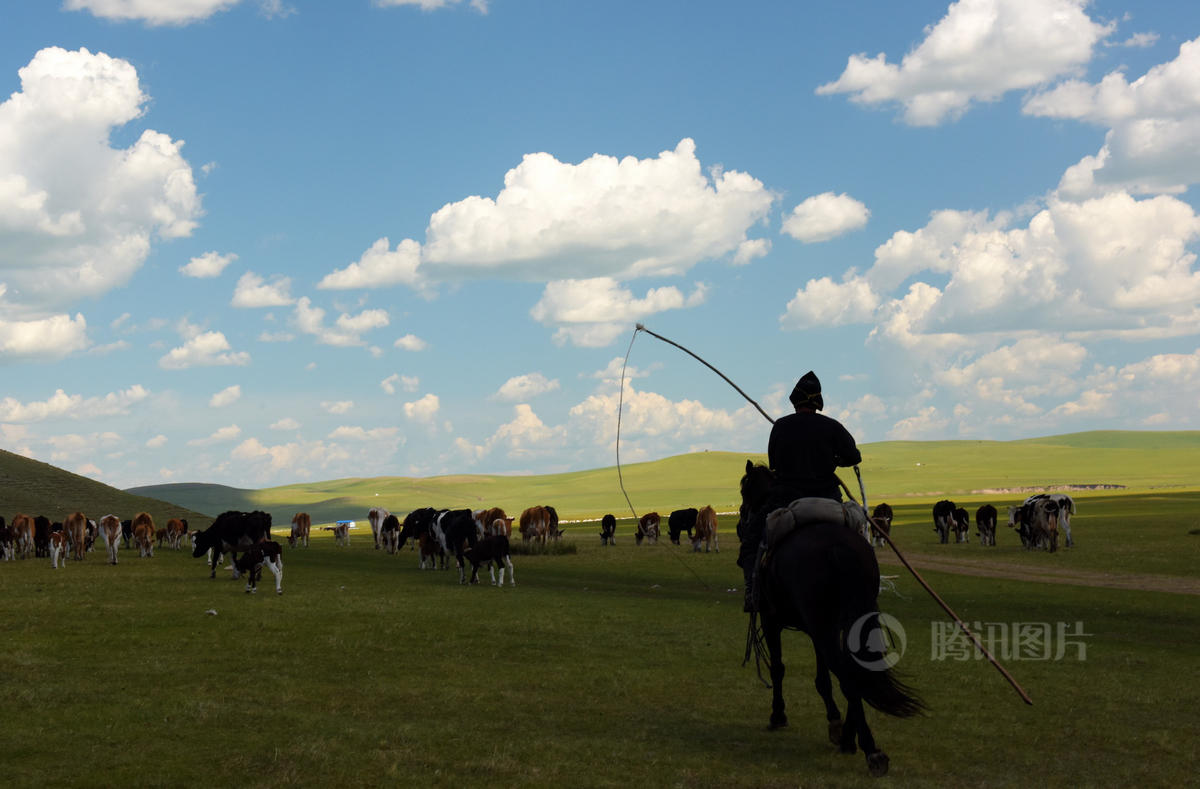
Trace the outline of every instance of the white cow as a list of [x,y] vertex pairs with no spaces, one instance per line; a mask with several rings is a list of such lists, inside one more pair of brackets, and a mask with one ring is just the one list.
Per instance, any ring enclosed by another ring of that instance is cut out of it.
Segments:
[[381,523],[391,514],[386,508],[378,507],[369,509],[367,517],[371,527],[374,539],[375,549],[381,548],[380,535]]

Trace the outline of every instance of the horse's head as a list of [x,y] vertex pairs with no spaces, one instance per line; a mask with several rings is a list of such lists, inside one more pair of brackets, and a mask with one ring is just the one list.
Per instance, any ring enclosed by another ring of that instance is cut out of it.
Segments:
[[740,482],[740,489],[742,500],[740,511],[741,520],[745,521],[749,513],[753,511],[765,501],[774,478],[773,472],[766,466],[747,460],[744,474]]

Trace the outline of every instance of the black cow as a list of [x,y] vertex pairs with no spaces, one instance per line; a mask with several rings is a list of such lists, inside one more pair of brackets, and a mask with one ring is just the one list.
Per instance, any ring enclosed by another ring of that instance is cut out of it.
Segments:
[[679,546],[681,533],[686,531],[690,540],[692,536],[699,510],[693,508],[672,511],[668,520],[668,530],[670,541]]
[[[510,555],[510,544],[508,538],[503,535],[490,535],[480,540],[473,546],[467,548],[463,553],[464,557],[472,564],[472,570],[470,584],[478,583],[478,571],[481,564],[487,563],[493,585],[503,586],[506,569],[510,576],[510,585],[515,586],[515,574]],[[499,583],[497,584],[495,566],[499,566]]]
[[270,537],[271,514],[261,511],[248,512],[228,511],[218,516],[209,528],[196,534],[193,558],[199,558],[211,550],[211,569],[210,578],[215,578],[216,568],[223,552],[229,552],[234,556],[234,578],[238,577],[239,573],[236,562],[237,554]]
[[400,530],[400,542],[396,545],[397,549],[403,548],[405,543],[412,539],[420,548],[421,570],[425,570],[425,563],[427,560],[434,569],[438,567],[438,555],[442,560],[442,568],[446,567],[446,554],[438,542],[433,536],[433,520],[438,517],[438,513],[443,511],[436,510],[432,507],[422,507],[408,513]]
[[132,521],[131,519],[126,519],[121,521],[121,537],[124,548],[129,549],[130,547],[133,534]]
[[998,513],[994,505],[986,504],[978,507],[975,518],[981,545],[995,547],[995,535]]
[[558,529],[559,521],[559,517],[555,508],[549,505],[545,505],[545,509],[549,516],[549,521],[547,534],[547,538],[557,540],[561,538],[565,531]]
[[472,511],[468,509],[442,511],[434,518],[431,531],[446,554],[453,553],[456,559],[456,565],[460,572],[460,583],[466,584],[464,550],[467,546],[474,548],[479,541]]
[[271,540],[264,540],[252,545],[241,557],[234,560],[234,567],[239,571],[247,574],[246,592],[250,594],[257,593],[257,581],[261,578],[262,568],[265,563],[275,576],[277,594],[282,594],[282,548],[279,543]]
[[615,545],[615,536],[616,520],[614,515],[610,514],[605,514],[601,521],[601,529],[600,536],[602,541],[602,545]]
[[954,526],[954,512],[956,508],[954,502],[947,500],[941,500],[936,503],[933,508],[934,530],[938,534],[940,544],[947,544],[949,535]]
[[[50,555],[50,522],[48,518],[44,516],[36,516],[34,519],[34,539],[35,557],[40,558],[48,558]],[[3,525],[1,518],[0,525]]]

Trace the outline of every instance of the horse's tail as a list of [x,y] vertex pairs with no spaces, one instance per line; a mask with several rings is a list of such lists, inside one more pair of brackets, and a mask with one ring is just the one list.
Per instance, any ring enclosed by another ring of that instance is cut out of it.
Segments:
[[900,679],[893,666],[898,657],[885,651],[885,630],[880,624],[878,612],[870,612],[857,619],[854,626],[844,632],[842,646],[848,659],[847,663],[864,701],[879,711],[896,717],[907,718],[923,713],[928,707],[912,688]]

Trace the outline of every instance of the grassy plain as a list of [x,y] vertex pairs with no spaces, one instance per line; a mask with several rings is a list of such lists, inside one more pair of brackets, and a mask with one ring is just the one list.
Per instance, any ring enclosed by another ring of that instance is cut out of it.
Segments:
[[[274,596],[269,572],[258,595],[249,596],[224,572],[211,581],[201,560],[165,549],[146,561],[125,550],[117,567],[103,564],[100,552],[55,572],[44,559],[0,563],[0,721],[0,775],[5,786],[399,786],[744,787],[872,786],[860,755],[840,756],[825,738],[821,706],[812,689],[813,653],[803,634],[785,635],[790,729],[766,732],[771,695],[741,663],[745,632],[732,517],[720,522],[722,553],[704,555],[666,544],[634,546],[630,519],[620,521],[617,546],[601,548],[594,521],[567,524],[574,553],[516,557],[516,588],[460,587],[453,571],[419,571],[413,552],[392,556],[373,551],[365,528],[343,549],[319,532],[309,550],[285,550],[284,596]],[[931,706],[926,717],[898,721],[867,710],[878,740],[893,760],[889,779],[899,786],[1188,786],[1198,761],[1200,689],[1190,680],[1200,653],[1198,595],[1018,581],[1029,572],[1200,580],[1200,491],[1177,470],[1197,465],[1194,433],[1062,438],[1060,443],[1093,459],[1053,477],[1044,446],[1015,462],[1006,458],[1015,441],[992,447],[991,474],[972,467],[968,447],[871,447],[865,465],[872,502],[887,497],[897,509],[896,540],[915,557],[948,557],[1011,574],[1011,579],[950,574],[913,562],[965,621],[1005,629],[1016,623],[1083,624],[1060,660],[1011,659],[1005,664],[1036,702],[1026,707],[990,664],[938,656],[932,629],[948,618],[903,570],[879,604],[903,624],[907,638],[900,668]],[[1037,484],[1036,480],[1129,485],[1125,489],[1077,493],[1076,548],[1053,554],[1024,551],[1002,526],[998,548],[935,544],[928,511],[944,495],[966,504],[1017,502],[1025,495],[972,492]],[[729,510],[745,456],[710,453],[624,469],[626,486],[639,510],[704,502]],[[568,520],[619,509],[613,468],[553,478],[495,477],[497,487],[476,491],[488,503],[555,503]],[[331,511],[356,516],[387,481],[361,480],[248,492],[256,497],[311,495],[314,502],[341,500]],[[465,507],[476,478],[410,481],[422,503]],[[10,480],[34,468],[44,491],[97,511],[70,479],[12,461]],[[939,472],[936,488],[899,470],[937,464],[940,450],[963,453]],[[1116,451],[1135,469],[1098,457]],[[0,513],[15,494],[0,488]]]
[[[766,732],[770,695],[741,662],[745,627],[730,519],[722,520],[723,553],[704,555],[666,544],[635,547],[627,531],[613,548],[600,548],[594,523],[578,525],[575,554],[516,557],[516,588],[461,587],[454,572],[419,571],[414,554],[382,555],[357,534],[347,550],[320,535],[309,550],[285,550],[284,596],[274,596],[269,582],[253,597],[223,572],[214,580],[187,552],[159,551],[148,561],[123,551],[118,567],[104,565],[95,554],[56,573],[44,559],[0,565],[0,658],[10,678],[0,689],[0,767],[9,786],[199,786],[250,782],[263,786],[655,786],[754,787],[879,785],[868,777],[861,756],[841,756],[826,742],[820,704],[812,690],[812,649],[799,633],[785,637],[791,729]],[[932,623],[947,618],[904,574],[880,602],[907,630],[902,669],[932,707],[926,717],[903,721],[868,712],[878,739],[892,757],[892,780],[903,786],[1107,786],[1187,784],[1197,761],[1199,688],[1188,680],[1199,654],[1200,610],[1196,596],[1041,584],[926,572],[927,578],[967,622],[1082,622],[1084,653],[1071,646],[1062,661],[1010,660],[1006,664],[1036,702],[1027,708],[988,664],[977,660],[933,659]],[[1093,540],[1050,558],[1067,566],[1098,549]],[[1175,538],[1176,549],[1195,552],[1200,536]],[[1130,571],[1150,570],[1134,556]]]

